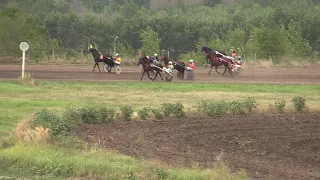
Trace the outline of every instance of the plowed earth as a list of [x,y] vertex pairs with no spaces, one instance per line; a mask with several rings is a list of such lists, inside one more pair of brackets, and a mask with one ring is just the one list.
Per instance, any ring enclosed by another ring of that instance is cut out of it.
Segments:
[[201,168],[210,168],[219,158],[234,170],[245,169],[252,179],[320,179],[320,113],[310,113],[308,114],[272,115],[234,116],[210,118],[194,118],[141,122],[137,121],[131,122],[116,122],[106,125],[79,125],[73,129],[74,135],[87,142],[106,148],[116,150],[123,154],[150,159],[155,159],[163,161],[173,166],[180,167],[191,167],[195,165]]

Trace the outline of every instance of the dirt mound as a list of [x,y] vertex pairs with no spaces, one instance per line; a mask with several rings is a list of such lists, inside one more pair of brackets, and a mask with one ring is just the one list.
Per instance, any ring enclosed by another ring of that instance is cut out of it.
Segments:
[[73,128],[73,134],[92,144],[99,144],[101,147],[114,149],[123,154],[138,157],[157,159],[164,161],[171,165],[177,166],[190,167],[196,165],[203,168],[211,167],[214,162],[220,159],[227,163],[228,166],[235,170],[242,168],[248,172],[251,178],[274,179],[320,179],[320,113],[312,113],[308,114],[274,115],[235,116],[211,118],[190,118],[182,120],[155,121],[153,122],[117,122],[107,125],[83,125]]

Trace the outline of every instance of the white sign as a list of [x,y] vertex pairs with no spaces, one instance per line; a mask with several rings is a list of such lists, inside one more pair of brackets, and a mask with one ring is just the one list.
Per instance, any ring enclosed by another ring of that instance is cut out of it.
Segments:
[[23,41],[20,45],[20,49],[23,51],[27,51],[29,48],[29,47],[28,43],[24,42]]
[[29,48],[29,47],[28,43],[24,42],[23,41],[20,45],[20,49],[23,51],[22,64],[22,79],[24,79],[24,75],[25,63],[25,53]]

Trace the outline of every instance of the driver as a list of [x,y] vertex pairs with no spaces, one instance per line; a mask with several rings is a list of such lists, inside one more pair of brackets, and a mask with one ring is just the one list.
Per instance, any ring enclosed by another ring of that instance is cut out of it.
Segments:
[[241,65],[243,62],[242,58],[240,57],[242,56],[238,56],[237,60],[237,64]]
[[115,61],[118,65],[119,64],[121,63],[121,58],[119,54],[117,52],[116,56]]
[[168,73],[172,73],[174,69],[174,67],[171,60],[170,62],[169,60],[167,70]]
[[189,70],[194,71],[195,67],[195,65],[192,59],[190,59],[189,62],[189,67],[188,65],[187,70]]

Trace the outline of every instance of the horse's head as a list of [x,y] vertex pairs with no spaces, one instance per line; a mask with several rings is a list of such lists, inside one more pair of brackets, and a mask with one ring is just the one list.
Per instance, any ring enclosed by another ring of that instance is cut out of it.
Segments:
[[163,55],[164,56],[161,56],[160,60],[164,61],[168,61],[168,60],[167,56]]
[[93,48],[89,48],[88,51],[92,54],[94,58],[100,56],[100,53],[96,50],[98,49]]
[[141,65],[145,64],[144,57],[140,57],[137,63],[137,65],[138,67],[141,63]]
[[201,52],[210,53],[208,52],[212,52],[214,51],[206,46],[202,46]]
[[202,46],[201,51],[202,52],[206,52],[206,48],[208,48],[206,46]]
[[146,52],[143,51],[141,54],[141,57],[146,57],[146,55],[147,57]]

